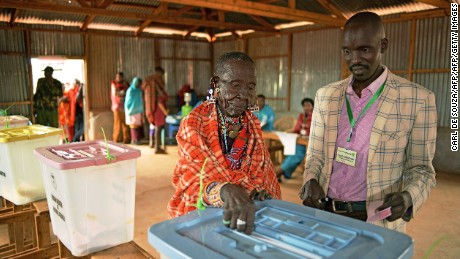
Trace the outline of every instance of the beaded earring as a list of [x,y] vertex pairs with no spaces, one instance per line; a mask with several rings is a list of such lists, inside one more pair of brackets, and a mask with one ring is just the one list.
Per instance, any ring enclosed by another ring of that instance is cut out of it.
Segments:
[[207,102],[210,104],[215,104],[218,94],[220,90],[217,86],[218,80],[219,82],[219,77],[217,76],[213,76],[210,80],[210,84],[208,90]]
[[256,104],[250,104],[249,106],[248,104],[247,110],[253,113],[255,112],[259,112],[259,106]]

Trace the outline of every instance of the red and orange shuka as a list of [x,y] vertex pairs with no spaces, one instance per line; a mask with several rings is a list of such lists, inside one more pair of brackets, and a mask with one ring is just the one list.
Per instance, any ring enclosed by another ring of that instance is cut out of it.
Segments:
[[232,171],[228,165],[219,142],[218,123],[217,111],[214,105],[204,102],[182,120],[177,136],[180,158],[176,165],[173,175],[173,185],[176,190],[168,205],[169,216],[172,218],[186,214],[191,211],[195,210],[199,194],[200,174],[205,158],[208,158],[203,174],[203,184],[205,185],[210,182],[227,182],[239,185],[247,191],[248,195],[254,188],[258,191],[265,189],[274,199],[281,199],[280,189],[267,148],[265,147],[259,120],[247,110],[244,115],[248,125],[248,140],[247,149],[243,155],[240,169]]

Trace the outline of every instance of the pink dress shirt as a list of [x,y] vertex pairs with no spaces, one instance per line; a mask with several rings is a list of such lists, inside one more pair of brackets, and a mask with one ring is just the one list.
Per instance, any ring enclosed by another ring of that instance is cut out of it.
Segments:
[[[378,98],[368,110],[359,119],[355,125],[350,142],[347,142],[350,132],[350,124],[347,112],[346,100],[344,100],[338,127],[338,135],[336,143],[336,152],[338,147],[349,149],[357,152],[355,167],[340,163],[334,159],[330,183],[328,191],[328,197],[348,201],[366,201],[367,193],[367,166],[370,138],[373,125],[376,117],[378,105],[380,98]],[[384,66],[384,71],[380,76],[361,92],[361,98],[359,98],[352,88],[352,81],[346,90],[346,94],[350,103],[355,121],[363,109],[385,81],[387,77],[388,71]]]

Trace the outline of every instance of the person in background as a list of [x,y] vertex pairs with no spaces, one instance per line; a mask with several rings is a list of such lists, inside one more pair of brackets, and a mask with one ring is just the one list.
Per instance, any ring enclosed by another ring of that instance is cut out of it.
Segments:
[[143,88],[145,91],[145,109],[147,118],[150,124],[153,124],[155,127],[155,134],[154,138],[155,154],[166,154],[166,150],[160,148],[161,132],[165,125],[165,121],[167,114],[168,116],[167,103],[168,95],[165,89],[165,86],[163,78],[165,72],[162,67],[155,67],[155,73],[149,77],[145,78]]
[[[201,104],[182,120],[177,137],[180,158],[176,165],[173,175],[173,184],[175,192],[168,205],[169,217],[178,217],[196,209],[197,204],[203,204],[210,207],[223,207],[223,225],[250,234],[253,230],[254,220],[256,207],[253,199],[263,200],[270,197],[281,199],[280,189],[267,148],[265,146],[258,120],[251,112],[255,109],[256,89],[256,80],[255,65],[252,59],[244,53],[236,52],[231,52],[223,55],[217,60],[215,76],[211,78],[208,100]],[[200,188],[203,190],[203,196],[199,197]],[[200,187],[200,177],[204,184]]]
[[[277,176],[280,183],[282,181],[281,176],[283,176],[287,179],[291,178],[292,174],[299,165],[304,160],[306,153],[306,145],[296,144],[296,149],[294,155],[287,155],[283,161],[280,168],[277,171]],[[304,98],[301,103],[303,108],[303,113],[299,114],[293,133],[300,134],[301,137],[308,138],[310,133],[310,129],[312,118],[312,114],[314,105],[314,101],[309,98]]]
[[74,84],[65,83],[63,95],[66,98],[61,102],[59,104],[58,111],[59,125],[63,128],[65,137],[65,141],[68,142],[72,140],[74,135],[75,130],[74,125],[75,127],[76,109],[76,99],[78,92],[79,88]]
[[[120,142],[122,141],[126,144],[130,143],[130,136],[129,129],[125,122],[125,116],[124,105],[126,92],[128,88],[128,83],[124,80],[124,76],[122,72],[116,73],[116,78],[111,83],[111,98],[112,104],[111,108],[114,116],[113,139],[114,142]],[[121,128],[123,136],[121,136],[120,128]]]
[[437,122],[437,117],[434,93],[421,86],[395,75],[382,64],[382,57],[388,46],[382,19],[377,14],[368,12],[354,14],[346,23],[343,32],[342,53],[351,74],[347,79],[327,85],[317,91],[304,174],[304,184],[299,194],[305,205],[361,220],[367,220],[367,209],[372,202],[378,211],[386,209],[391,210],[391,215],[382,220],[378,220],[373,223],[397,231],[405,232],[406,222],[410,221],[422,206],[435,184],[435,172],[432,162],[435,153]]
[[274,129],[274,121],[275,115],[271,107],[265,103],[265,96],[261,94],[257,96],[257,104],[259,108],[259,112],[255,113],[255,115],[259,118],[261,125],[262,130],[265,131],[273,131]]
[[76,109],[75,122],[75,133],[72,142],[78,142],[84,140],[84,122],[83,97],[84,99],[83,90],[84,86],[83,85],[78,79],[75,79],[75,83],[74,84],[77,89],[78,87],[78,92],[76,98],[75,111]]
[[137,145],[141,144],[141,139],[144,137],[143,134],[144,106],[142,92],[142,81],[139,77],[135,77],[127,91],[126,95],[125,106],[126,120],[126,124],[129,125],[131,133],[131,143]]
[[64,101],[68,101],[67,97],[63,97],[63,87],[61,82],[52,76],[54,71],[52,67],[48,66],[43,70],[45,77],[38,79],[37,84],[36,92],[33,97],[35,114],[36,114],[35,123],[38,124],[57,128],[59,127],[58,118],[58,107],[60,102]]

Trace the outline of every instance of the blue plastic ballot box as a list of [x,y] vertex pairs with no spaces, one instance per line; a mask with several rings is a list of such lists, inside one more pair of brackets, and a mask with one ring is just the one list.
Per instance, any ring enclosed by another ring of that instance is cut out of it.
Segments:
[[208,208],[204,211],[194,211],[187,215],[159,223],[150,227],[148,235],[149,243],[163,256],[171,258],[236,258],[240,259],[259,258],[280,258],[284,259],[297,258],[411,258],[413,254],[413,240],[407,235],[350,218],[288,202],[277,200],[269,200],[257,203],[257,208],[254,231],[250,236],[225,227],[222,222],[223,209]]

